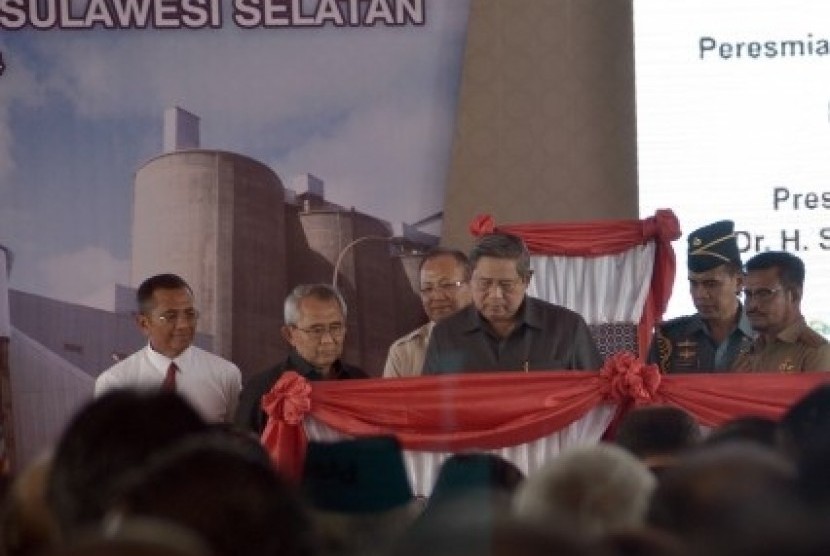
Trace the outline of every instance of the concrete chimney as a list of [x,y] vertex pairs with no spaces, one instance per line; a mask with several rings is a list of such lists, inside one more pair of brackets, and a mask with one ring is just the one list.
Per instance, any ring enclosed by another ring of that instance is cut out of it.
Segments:
[[166,109],[164,113],[164,127],[163,152],[168,153],[183,150],[200,148],[200,118],[197,116],[177,106]]

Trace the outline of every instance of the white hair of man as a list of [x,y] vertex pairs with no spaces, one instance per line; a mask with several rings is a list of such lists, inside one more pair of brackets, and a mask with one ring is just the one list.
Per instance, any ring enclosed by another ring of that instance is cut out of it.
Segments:
[[611,444],[600,444],[591,446],[575,448],[564,452],[527,478],[519,487],[513,499],[513,513],[521,520],[548,527],[558,525],[585,538],[597,538],[611,531],[641,525],[644,521],[651,495],[656,486],[656,479],[646,466],[634,456],[622,448]]
[[336,300],[342,312],[344,321],[347,315],[347,307],[344,299],[337,289],[325,283],[320,283],[316,284],[301,284],[295,287],[287,297],[284,303],[284,321],[286,325],[294,325],[300,320],[300,310],[299,306],[302,299],[309,297],[323,301]]

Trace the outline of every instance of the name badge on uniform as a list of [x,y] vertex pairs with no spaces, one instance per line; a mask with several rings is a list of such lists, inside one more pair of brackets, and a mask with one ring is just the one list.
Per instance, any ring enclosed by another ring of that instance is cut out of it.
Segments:
[[787,373],[790,374],[794,373],[796,368],[794,362],[789,358],[787,358],[779,365],[778,370],[783,373]]
[[684,368],[696,368],[698,359],[698,344],[696,341],[688,340],[684,340],[676,342],[675,359],[675,368],[679,369]]

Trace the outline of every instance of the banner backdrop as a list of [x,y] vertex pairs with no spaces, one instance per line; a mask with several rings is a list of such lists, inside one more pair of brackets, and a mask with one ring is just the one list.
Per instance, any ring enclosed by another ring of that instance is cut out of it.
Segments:
[[[178,272],[192,285],[201,314],[198,343],[236,362],[247,375],[279,361],[287,352],[279,337],[284,296],[299,282],[335,282],[344,292],[350,308],[345,359],[379,375],[390,342],[424,321],[412,284],[419,254],[438,241],[469,1],[463,0],[123,0],[36,1],[0,0],[0,245],[9,251],[9,302],[12,333],[27,350],[10,351],[18,450],[25,460],[60,429],[67,413],[89,396],[93,377],[144,343],[131,319],[133,289],[146,277],[159,272]],[[36,360],[48,361],[54,354],[73,368],[72,374],[38,363],[38,381],[14,379]],[[43,431],[43,412],[56,411]],[[50,357],[31,355],[40,348]]]
[[[819,0],[697,0],[693,2],[666,2],[662,0],[635,0],[634,17],[637,87],[639,196],[643,216],[658,208],[672,206],[683,225],[684,238],[676,244],[679,260],[685,260],[689,232],[719,219],[734,219],[738,243],[744,261],[761,252],[785,249],[804,260],[807,270],[802,307],[809,326],[830,339],[830,227],[828,223],[830,162],[828,125],[830,121],[830,36],[819,23],[830,18],[830,3]],[[672,317],[695,312],[690,295],[675,295],[666,315]],[[687,275],[678,273],[675,291],[687,290]]]

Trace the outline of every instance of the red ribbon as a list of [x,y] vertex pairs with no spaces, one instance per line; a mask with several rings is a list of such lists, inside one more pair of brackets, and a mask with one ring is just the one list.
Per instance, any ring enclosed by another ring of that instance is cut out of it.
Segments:
[[495,222],[492,216],[488,214],[482,214],[476,216],[471,222],[469,226],[469,231],[474,237],[478,237],[495,232],[496,227]]
[[290,425],[299,425],[311,408],[311,386],[309,381],[294,371],[288,371],[283,373],[270,391],[262,397],[262,407],[269,416]]
[[659,241],[666,243],[676,240],[682,235],[679,222],[673,212],[668,209],[658,209],[653,217],[643,220],[643,237],[647,239],[655,236]]
[[624,351],[614,354],[606,360],[600,371],[600,392],[604,398],[619,403],[630,401],[636,406],[656,402],[656,396],[661,380],[661,376],[657,365],[644,363],[630,352]]
[[309,381],[294,371],[285,371],[269,392],[262,397],[261,408],[270,416],[262,436],[262,443],[268,447],[279,471],[291,479],[300,480],[307,442],[304,429],[300,426],[305,416],[311,409],[311,397],[312,388]]

